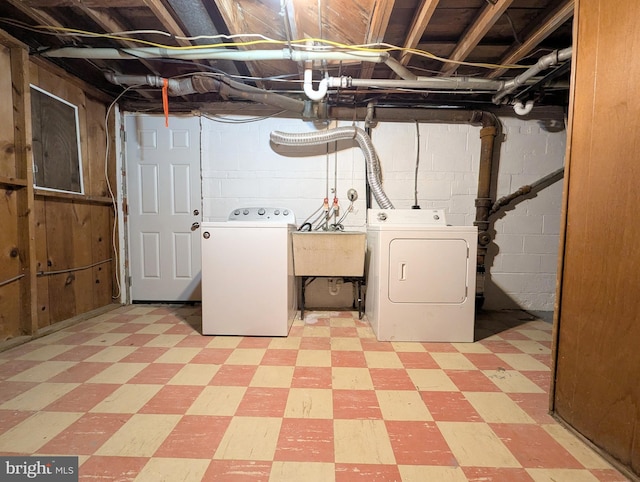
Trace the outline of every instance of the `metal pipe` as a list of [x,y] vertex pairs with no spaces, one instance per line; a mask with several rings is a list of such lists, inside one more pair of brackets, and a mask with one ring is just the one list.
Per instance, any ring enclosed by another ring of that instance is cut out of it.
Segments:
[[509,204],[513,201],[532,192],[537,190],[538,188],[542,189],[562,179],[564,175],[564,167],[563,167],[547,175],[528,185],[521,186],[519,189],[512,193],[499,199],[493,204],[489,213],[489,216],[491,216],[499,211],[503,207]]
[[385,64],[401,78],[407,80],[416,80],[418,77],[410,71],[403,65],[394,58],[390,56],[385,62]]
[[329,78],[329,86],[352,87],[404,88],[429,89],[439,89],[468,91],[481,89],[484,90],[496,91],[500,89],[504,86],[504,81],[500,81],[489,79],[465,77],[417,77],[413,80],[383,79],[354,79],[347,77],[346,86],[344,82],[337,83],[341,79]]
[[[270,105],[308,117],[310,110],[306,102],[289,97],[273,93],[228,79],[221,81],[214,77],[202,75],[195,75],[187,78],[177,79],[168,79],[168,90],[170,95],[177,96],[198,93],[218,92],[222,96],[240,98],[263,104]],[[144,75],[120,75],[106,72],[105,77],[111,82],[117,85],[147,85],[160,88],[164,85],[164,79],[158,76]]]
[[279,60],[290,60],[298,62],[320,60],[351,61],[364,61],[378,63],[383,63],[389,57],[388,53],[367,52],[359,51],[348,52],[336,51],[316,51],[283,49],[279,50],[234,50],[222,48],[194,48],[178,50],[156,47],[126,48],[122,49],[104,48],[90,48],[65,47],[41,52],[40,56],[52,58],[109,59],[141,59],[170,58],[191,60],[218,59],[224,59],[240,61]]
[[463,109],[412,108],[399,108],[395,107],[391,108],[376,106],[374,115],[371,115],[369,106],[365,107],[329,107],[327,111],[327,117],[334,120],[357,121],[374,120],[380,122],[397,122],[416,121],[434,123],[467,123],[475,125],[480,125],[487,121],[492,115],[487,112]]
[[547,69],[552,66],[570,59],[572,55],[572,47],[567,48],[559,51],[557,50],[547,55],[540,58],[536,64],[523,73],[512,79],[504,82],[504,86],[498,90],[492,99],[492,102],[496,104],[500,104],[502,99],[507,95],[526,83],[531,79],[542,71]]
[[480,130],[481,147],[480,160],[478,179],[478,190],[477,197],[475,201],[476,211],[476,219],[473,224],[478,227],[477,275],[476,284],[476,307],[481,308],[484,302],[484,285],[486,269],[485,266],[485,259],[487,251],[487,247],[491,241],[491,237],[489,231],[489,212],[492,204],[491,198],[492,173],[494,150],[494,146],[497,133],[498,120],[495,117],[492,125],[488,123]]

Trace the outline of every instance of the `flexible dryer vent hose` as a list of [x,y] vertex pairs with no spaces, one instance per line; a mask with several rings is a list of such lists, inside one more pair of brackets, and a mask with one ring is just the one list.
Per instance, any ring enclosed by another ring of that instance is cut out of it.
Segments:
[[373,195],[380,208],[385,209],[394,209],[393,205],[384,192],[380,180],[380,168],[378,158],[370,138],[363,129],[356,127],[340,127],[319,132],[303,133],[286,133],[275,131],[270,134],[270,138],[273,143],[278,144],[292,146],[319,145],[326,144],[340,140],[355,139],[358,143],[365,157],[367,166],[367,179]]

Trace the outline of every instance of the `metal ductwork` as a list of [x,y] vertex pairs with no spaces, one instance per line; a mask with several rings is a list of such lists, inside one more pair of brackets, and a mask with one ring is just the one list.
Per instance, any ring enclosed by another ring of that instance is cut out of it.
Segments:
[[243,99],[275,107],[298,114],[305,118],[310,118],[316,116],[312,103],[273,93],[225,78],[224,81],[212,76],[204,75],[196,75],[185,78],[176,79],[165,79],[161,77],[149,75],[119,75],[107,72],[106,79],[117,85],[163,87],[166,80],[169,96],[179,96],[198,93],[202,94],[215,92],[224,97]]
[[341,140],[349,139],[357,141],[366,159],[366,166],[367,180],[372,193],[381,209],[393,209],[393,205],[383,190],[380,179],[380,168],[378,158],[370,138],[363,129],[356,127],[341,127],[320,132],[302,133],[286,133],[275,131],[271,133],[270,138],[273,143],[282,145],[293,146],[299,146],[322,145]]

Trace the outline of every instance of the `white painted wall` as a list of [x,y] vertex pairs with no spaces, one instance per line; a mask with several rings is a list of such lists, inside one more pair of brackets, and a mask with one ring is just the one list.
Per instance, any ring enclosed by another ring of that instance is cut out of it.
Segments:
[[[225,220],[232,209],[243,206],[279,206],[293,209],[299,225],[320,206],[328,191],[332,202],[334,186],[342,209],[347,208],[346,191],[353,187],[360,193],[353,212],[344,222],[346,229],[364,230],[366,217],[364,157],[357,144],[347,141],[341,143],[338,152],[327,152],[326,146],[307,148],[291,148],[270,145],[270,131],[305,132],[317,130],[313,124],[291,119],[266,119],[255,122],[231,123],[202,118],[203,213],[205,221]],[[475,200],[480,149],[479,127],[464,125],[419,124],[419,137],[415,123],[381,123],[373,130],[372,139],[381,162],[385,192],[397,208],[410,208],[414,203],[414,181],[417,148],[419,140],[418,203],[424,208],[445,208],[449,225],[472,225],[475,217]],[[485,287],[486,309],[522,308],[534,311],[553,311],[562,183],[558,182],[531,199],[522,202],[495,223],[495,240],[489,251],[490,274]],[[565,131],[548,132],[540,122],[507,117],[502,119],[505,137],[501,147],[496,197],[501,197],[563,166],[565,146]],[[352,123],[333,123],[331,127]]]

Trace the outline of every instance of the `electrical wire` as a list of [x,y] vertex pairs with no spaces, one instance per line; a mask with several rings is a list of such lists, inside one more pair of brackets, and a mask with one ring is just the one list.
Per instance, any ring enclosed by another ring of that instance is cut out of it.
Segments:
[[139,86],[132,85],[124,89],[111,103],[106,111],[105,120],[105,135],[106,143],[104,169],[104,174],[109,193],[111,198],[114,215],[114,219],[112,233],[112,245],[116,269],[115,272],[115,279],[117,291],[115,295],[112,295],[112,299],[118,299],[121,295],[121,288],[119,258],[117,246],[117,230],[116,230],[118,218],[117,203],[116,198],[109,179],[108,172],[108,162],[110,151],[110,143],[111,141],[108,126],[108,120],[112,109],[121,97],[129,90]]
[[207,114],[208,113],[201,113],[202,116],[212,121],[220,123],[229,124],[243,124],[248,123],[257,122],[275,117],[284,112],[284,110],[275,113],[271,115],[259,116],[248,118],[241,119],[225,118],[223,116]]
[[[175,39],[188,40],[207,38],[212,40],[217,39],[256,38],[258,39],[239,42],[234,41],[211,44],[180,46],[168,45],[137,38],[122,34],[130,32],[98,33],[74,28],[44,25],[31,26],[11,19],[1,18],[0,21],[18,27],[45,34],[80,36],[96,38],[105,38],[120,41],[127,41],[143,45],[176,51],[236,47],[244,47],[267,44],[285,46],[290,49],[300,49],[307,50],[308,43],[314,43],[314,50],[337,49],[347,51],[377,53],[404,52],[438,61],[443,63],[447,63],[493,69],[521,69],[530,68],[530,65],[482,63],[461,61],[440,57],[430,52],[415,48],[407,48],[381,42],[375,43],[350,45],[321,38],[308,38],[289,40],[279,40],[270,38],[260,34],[244,34],[189,37],[177,37],[166,32],[154,31],[152,33],[168,36]],[[129,31],[137,33],[142,31]],[[122,49],[126,51],[131,49]]]

